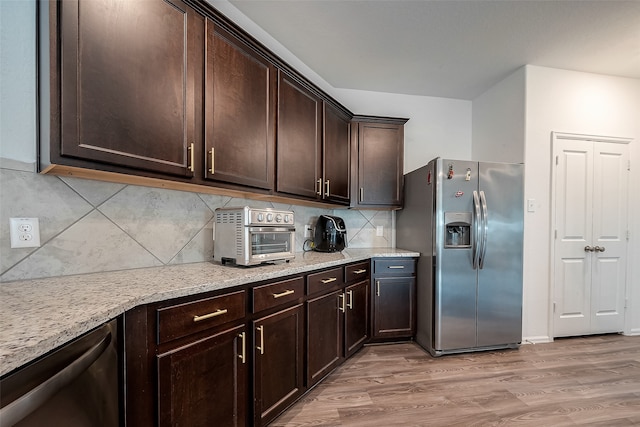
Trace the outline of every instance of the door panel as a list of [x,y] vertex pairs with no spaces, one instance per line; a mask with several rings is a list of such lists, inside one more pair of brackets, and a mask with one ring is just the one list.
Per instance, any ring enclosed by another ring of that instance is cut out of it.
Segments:
[[523,165],[515,164],[479,163],[479,190],[485,193],[487,209],[487,229],[486,250],[481,267],[478,271],[477,314],[477,345],[481,347],[507,344],[520,342],[522,338],[523,243],[524,201]]
[[604,253],[600,251],[593,253],[592,286],[592,294],[593,300],[592,309],[591,328],[594,333],[623,331],[624,325],[624,315],[626,274],[627,190],[628,163],[629,159],[628,146],[620,144],[603,143],[595,142],[594,147],[594,186],[593,227],[593,245],[604,249]]
[[556,227],[554,274],[555,297],[554,336],[564,336],[623,331],[624,326],[624,309],[626,280],[628,160],[628,145],[582,140],[555,139],[553,148],[557,158],[555,175]]
[[562,141],[562,146],[557,150],[556,183],[556,228],[557,234],[555,246],[556,251],[555,272],[555,337],[588,333],[590,321],[590,291],[586,276],[590,275],[591,263],[591,253],[585,251],[585,246],[591,245],[591,238],[592,227],[590,211],[593,204],[593,187],[592,183],[593,155],[591,146],[581,141]]

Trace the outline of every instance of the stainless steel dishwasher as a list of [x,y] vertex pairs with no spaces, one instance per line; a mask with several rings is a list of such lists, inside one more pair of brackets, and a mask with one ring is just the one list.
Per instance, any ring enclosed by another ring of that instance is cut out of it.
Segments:
[[48,426],[83,427],[94,426],[106,427],[122,425],[121,414],[122,400],[120,390],[122,372],[118,355],[118,320],[114,319],[27,365],[0,378],[0,427],[19,426]]

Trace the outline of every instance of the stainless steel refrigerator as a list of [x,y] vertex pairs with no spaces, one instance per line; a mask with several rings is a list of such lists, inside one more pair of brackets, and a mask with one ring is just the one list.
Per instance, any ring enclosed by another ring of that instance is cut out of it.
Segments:
[[420,252],[417,279],[417,328],[416,341],[434,356],[487,349],[517,347],[521,340],[522,329],[523,225],[524,206],[523,193],[523,165],[451,160],[436,158],[427,165],[404,176],[404,208],[396,213],[396,247]]

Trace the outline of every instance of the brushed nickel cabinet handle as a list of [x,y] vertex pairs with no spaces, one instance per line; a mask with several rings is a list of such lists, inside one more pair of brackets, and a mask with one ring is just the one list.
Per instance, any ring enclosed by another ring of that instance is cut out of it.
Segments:
[[340,294],[338,295],[339,301],[339,307],[340,311],[344,312],[346,311],[345,306],[345,296],[344,294]]
[[273,295],[274,299],[275,299],[289,295],[295,293],[295,291],[293,290],[286,290],[286,291],[279,293],[274,293]]
[[361,269],[353,271],[354,274],[360,274],[365,273],[368,271],[365,269]]
[[585,245],[584,251],[587,252],[592,252],[596,249],[592,247],[587,245],[586,247]]
[[209,170],[210,173],[213,174],[215,173],[215,150],[212,146],[212,148],[209,152],[210,156],[210,162],[211,166]]
[[354,291],[350,290],[345,293],[348,295],[347,306],[349,309],[353,309],[353,292]]
[[380,296],[380,282],[378,281],[376,281],[376,296]]
[[330,180],[326,180],[325,185],[325,196],[328,197],[330,196]]
[[188,149],[190,156],[190,164],[188,167],[188,169],[192,172],[194,172],[195,155],[194,152],[194,143],[190,143]]
[[238,335],[241,340],[241,353],[239,357],[244,365],[246,362],[246,349],[245,332],[243,332]]
[[226,314],[229,311],[226,309],[218,309],[217,311],[200,316],[197,315],[193,317],[193,322],[197,322],[201,321],[218,316]]
[[359,196],[360,202],[363,202],[364,198],[364,188],[362,187],[360,187],[359,192]]
[[403,269],[406,267],[399,265],[401,266],[388,266],[389,269]]
[[260,339],[260,346],[256,346],[256,347],[260,352],[261,355],[265,354],[264,353],[264,326],[258,326],[257,329],[259,333]]
[[330,283],[338,280],[336,279],[338,278],[333,277],[334,278],[330,278],[322,280],[320,281],[324,284]]
[[322,194],[322,179],[318,179],[316,183],[317,187],[316,192],[317,195],[321,196]]

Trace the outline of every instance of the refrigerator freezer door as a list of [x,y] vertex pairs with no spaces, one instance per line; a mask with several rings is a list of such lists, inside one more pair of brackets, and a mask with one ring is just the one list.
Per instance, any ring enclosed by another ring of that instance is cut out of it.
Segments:
[[477,331],[477,347],[484,347],[520,343],[522,331],[523,225],[524,206],[523,185],[523,165],[513,164],[479,163],[479,190],[485,194],[486,214],[484,222],[486,230],[481,268],[478,272]]
[[[475,236],[471,237],[471,247],[449,248],[445,247],[445,216],[446,212],[472,213],[474,209],[473,193],[478,187],[478,163],[474,162],[438,159],[436,190],[436,219],[435,226],[436,258],[434,318],[434,338],[433,347],[436,352],[475,347],[476,343],[476,294],[477,272],[473,267],[473,248],[475,244]],[[476,228],[473,223],[471,229]]]

